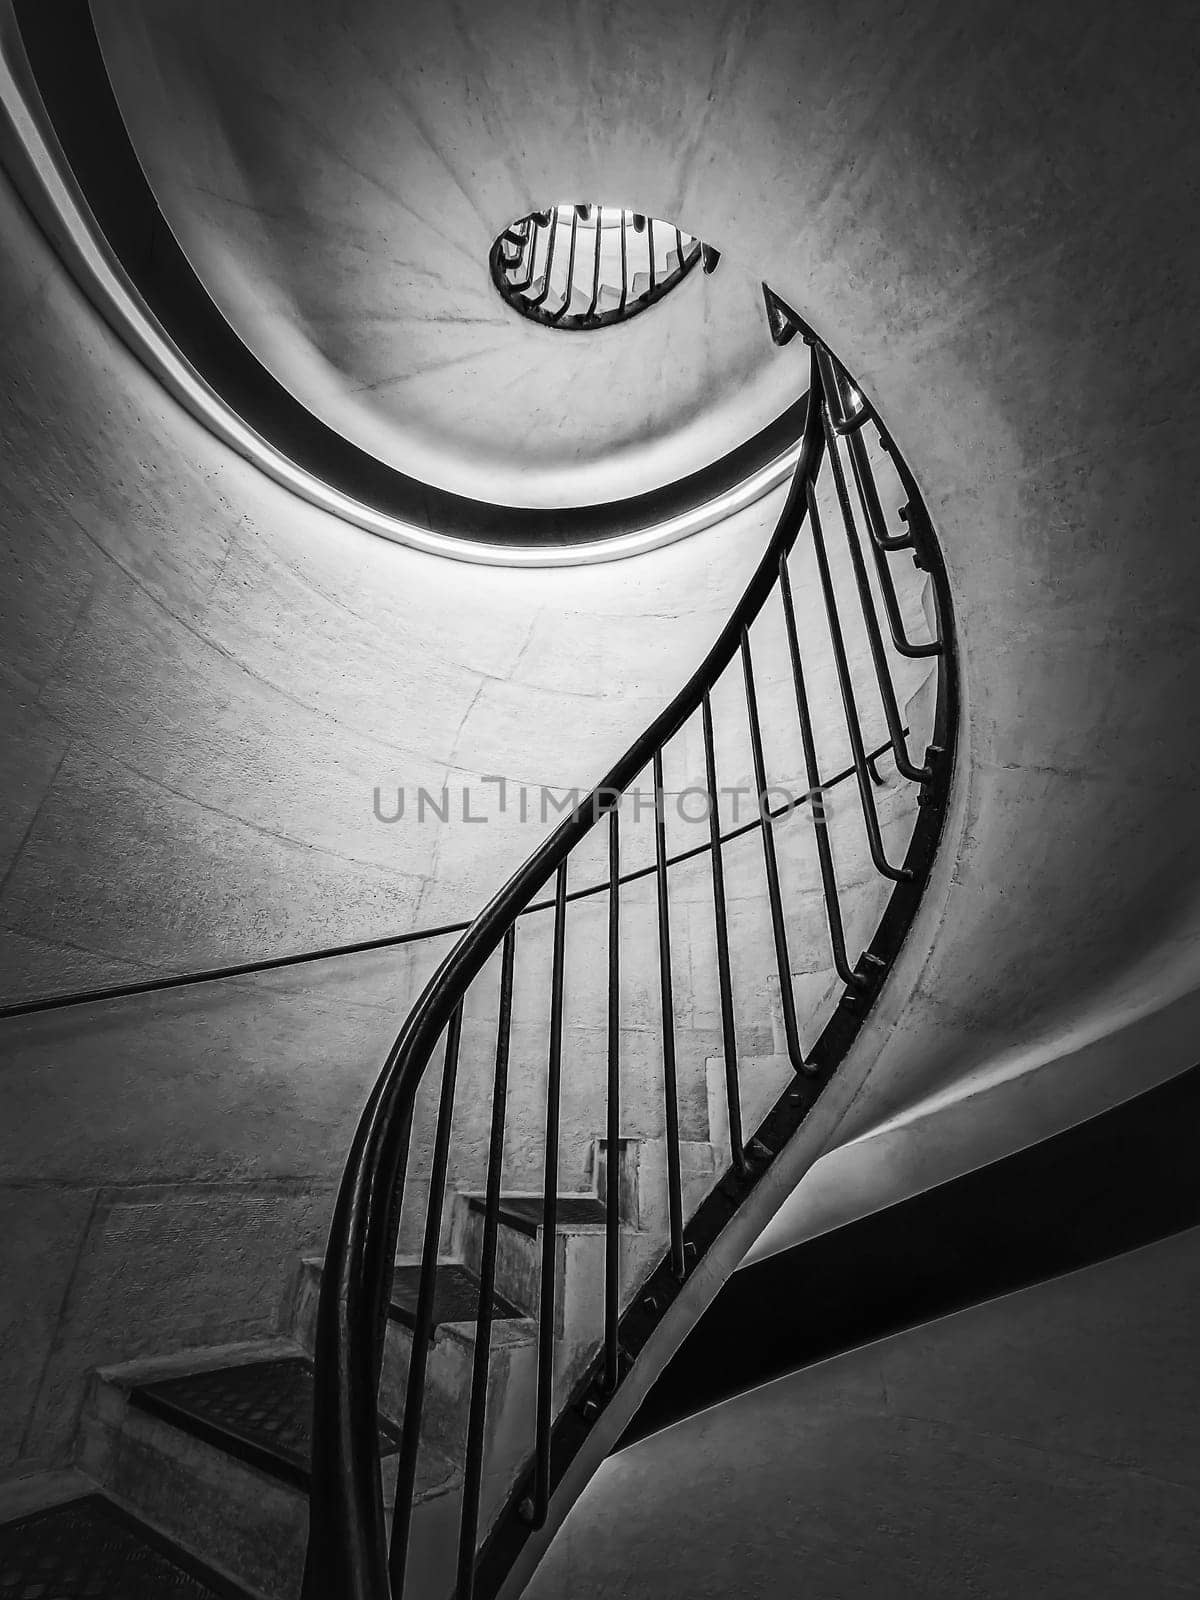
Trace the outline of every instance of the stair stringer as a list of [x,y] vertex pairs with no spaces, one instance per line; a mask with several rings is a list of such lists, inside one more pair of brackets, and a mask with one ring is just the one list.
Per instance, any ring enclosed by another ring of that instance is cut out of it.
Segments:
[[[552,1493],[544,1526],[527,1532],[492,1591],[496,1600],[518,1600],[576,1500],[622,1436],[653,1384],[768,1222],[828,1146],[840,1121],[874,1064],[879,1044],[865,1041],[862,1050],[851,1049],[823,1087],[797,1129],[760,1174],[651,1331],[622,1382],[594,1420]],[[749,1135],[759,1126],[747,1113],[744,1105],[744,1127]]]

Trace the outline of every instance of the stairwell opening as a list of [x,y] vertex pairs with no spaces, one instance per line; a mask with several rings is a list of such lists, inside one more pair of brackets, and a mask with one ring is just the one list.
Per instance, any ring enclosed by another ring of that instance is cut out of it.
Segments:
[[660,301],[700,265],[706,274],[715,271],[721,253],[677,225],[620,207],[589,203],[566,203],[535,211],[509,225],[494,242],[490,255],[491,278],[502,297],[517,313],[543,326],[569,331],[592,331],[628,320]]

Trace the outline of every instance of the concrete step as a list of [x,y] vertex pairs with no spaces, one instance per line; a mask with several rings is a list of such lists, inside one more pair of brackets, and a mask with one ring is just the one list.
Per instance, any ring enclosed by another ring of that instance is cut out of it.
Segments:
[[[532,1448],[532,1419],[536,1384],[536,1324],[500,1295],[495,1297],[490,1338],[484,1440],[484,1478],[481,1494],[481,1527],[486,1527],[504,1503]],[[456,1464],[464,1461],[475,1350],[479,1286],[477,1276],[461,1260],[441,1259],[435,1289],[434,1326],[427,1353],[421,1425],[422,1448],[427,1444]],[[412,1260],[397,1261],[379,1394],[379,1411],[397,1427],[403,1419],[411,1359],[420,1264]],[[301,1263],[284,1316],[286,1332],[310,1357],[315,1347],[316,1315],[322,1269],[321,1259],[309,1258]]]
[[[288,1340],[197,1352],[105,1369],[94,1376],[81,1432],[81,1467],[117,1501],[220,1574],[268,1600],[295,1600],[301,1584],[307,1531],[312,1367],[304,1351]],[[459,1473],[454,1463],[431,1446],[422,1449],[414,1521],[414,1563],[429,1575],[430,1597],[448,1595],[453,1577],[444,1570],[457,1522]],[[381,1445],[385,1501],[394,1495],[396,1431],[383,1423]]]
[[[608,1164],[606,1140],[595,1140],[591,1164],[597,1183],[595,1191],[560,1193],[557,1203],[554,1320],[556,1401],[563,1399],[597,1353],[603,1338]],[[626,1309],[668,1248],[670,1233],[666,1141],[623,1137],[620,1142],[620,1307]],[[538,1318],[541,1289],[544,1195],[539,1191],[509,1191],[502,1193],[497,1244],[496,1280],[498,1291],[530,1318]],[[684,1217],[687,1221],[724,1173],[720,1152],[710,1142],[681,1141],[680,1158]],[[455,1256],[477,1271],[481,1259],[485,1203],[483,1195],[468,1192],[457,1196],[452,1226],[452,1246]]]

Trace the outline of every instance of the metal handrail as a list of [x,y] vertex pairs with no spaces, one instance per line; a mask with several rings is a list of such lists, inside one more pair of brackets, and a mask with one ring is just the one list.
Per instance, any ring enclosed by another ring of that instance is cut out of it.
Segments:
[[[697,1249],[684,1224],[674,1063],[672,975],[662,773],[662,749],[698,711],[704,718],[709,805],[715,801],[710,691],[737,656],[742,661],[789,1056],[797,1073],[823,1074],[828,1066],[800,1048],[792,997],[786,935],[748,633],[771,594],[781,593],[807,756],[811,738],[796,647],[786,560],[806,519],[810,523],[872,860],[896,886],[874,945],[852,969],[845,953],[822,808],[813,806],[837,972],[848,983],[845,1006],[862,1010],[907,923],[944,804],[949,768],[953,690],[944,576],[934,549],[929,550],[941,622],[939,704],[942,745],[932,747],[919,774],[922,804],[906,864],[894,867],[884,853],[870,784],[879,777],[865,748],[816,504],[815,485],[825,453],[839,451],[844,373],[814,338],[808,410],[798,464],[779,521],[754,574],[716,641],[688,682],[598,784],[551,833],[467,928],[415,1002],[388,1054],[355,1132],[330,1228],[318,1310],[310,1530],[304,1599],[375,1600],[403,1596],[425,1380],[424,1354],[430,1334],[461,1020],[467,993],[489,959],[501,950],[500,1004],[484,1235],[485,1294],[494,1264],[517,920],[552,879],[554,912],[534,1443],[532,1463],[509,1506],[527,1530],[544,1524],[561,1461],[552,1451],[559,1095],[562,1060],[564,950],[569,860],[577,845],[607,816],[609,831],[609,980],[608,1139],[617,1139],[615,1036],[617,979],[618,806],[646,767],[653,769],[656,807],[654,873],[656,877],[670,1225],[662,1273],[676,1283],[687,1276]],[[386,1529],[377,1441],[377,1393],[416,1099],[444,1034],[446,1046],[427,1207],[391,1538]],[[476,1350],[458,1559],[458,1600],[474,1594],[487,1362]],[[621,1380],[618,1322],[619,1226],[615,1143],[610,1142],[605,1237],[605,1329],[595,1360],[602,1377],[590,1403],[598,1409]],[[770,1159],[770,1148],[756,1141],[742,1151],[737,1080],[726,1059],[731,1130],[738,1129],[734,1171],[752,1181],[749,1158]],[[718,910],[722,1027],[727,1042],[734,1037],[727,941]],[[708,847],[718,887],[723,837],[713,829]],[[843,492],[838,497],[853,550],[859,534]],[[875,604],[868,583],[856,588],[864,611]],[[491,1323],[481,1296],[477,1340]],[[907,759],[893,729],[888,744]],[[810,1103],[817,1086],[791,1098]]]
[[[125,983],[39,996],[0,1004],[0,1020],[216,982],[359,954],[374,952],[466,932],[473,918],[455,922],[254,960]],[[775,808],[765,808],[751,820],[716,835],[720,844],[732,842],[770,821],[780,820],[811,801],[814,794],[830,792],[857,774],[853,764],[825,780],[811,781],[809,790]],[[569,892],[568,904],[610,892],[610,882],[608,878]],[[714,847],[712,840],[668,856],[668,868],[693,859]],[[652,865],[622,872],[617,881],[623,886],[654,874],[656,867]],[[873,768],[875,761],[894,747],[889,737],[867,755],[867,764]],[[553,908],[553,899],[528,904],[520,915],[531,915]],[[715,807],[710,815],[716,824]]]

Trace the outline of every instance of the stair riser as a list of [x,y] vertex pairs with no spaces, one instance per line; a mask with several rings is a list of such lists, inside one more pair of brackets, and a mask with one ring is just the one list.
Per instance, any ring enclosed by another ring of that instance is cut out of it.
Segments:
[[[481,1523],[486,1527],[502,1507],[532,1448],[531,1424],[536,1388],[536,1332],[529,1324],[500,1319],[493,1323],[489,1361],[484,1446],[484,1483],[481,1501]],[[436,1331],[428,1350],[421,1427],[421,1440],[433,1442],[450,1460],[461,1463],[465,1456],[474,1354],[473,1328],[453,1323]],[[413,1344],[411,1328],[394,1318],[388,1322],[378,1404],[383,1416],[399,1424],[403,1416]],[[287,1316],[289,1334],[311,1355],[314,1347],[320,1280],[320,1264],[306,1261],[298,1277]]]
[[[303,1573],[308,1521],[308,1496],[129,1403],[123,1388],[96,1379],[81,1433],[81,1468],[119,1502],[205,1562],[267,1600],[298,1600]],[[413,1507],[410,1566],[414,1581],[405,1600],[451,1600],[461,1507],[460,1482],[428,1494]],[[492,1473],[484,1483],[485,1527],[503,1502],[508,1485]],[[380,1462],[384,1501],[389,1523],[395,1491],[397,1459],[393,1454]]]
[[[556,1243],[554,1337],[554,1384],[556,1408],[563,1404],[596,1355],[604,1330],[605,1232],[595,1227],[560,1231]],[[503,1224],[499,1231],[497,1249],[497,1288],[503,1295],[536,1319],[540,1293],[542,1258],[541,1229],[535,1237]],[[663,1250],[650,1236],[623,1229],[620,1236],[623,1289],[622,1304],[626,1304]],[[456,1240],[465,1259],[474,1266],[481,1254],[483,1217],[463,1204],[456,1225]]]
[[269,1600],[293,1600],[299,1592],[307,1530],[307,1501],[300,1493],[129,1404],[123,1390],[97,1380],[82,1437],[81,1467],[119,1501],[202,1559]]
[[[537,1320],[540,1304],[542,1261],[541,1229],[533,1236],[502,1221],[498,1229],[495,1268],[495,1290],[528,1316]],[[485,1218],[460,1198],[456,1203],[453,1237],[455,1252],[473,1271],[479,1272],[482,1266]],[[556,1293],[554,1311],[554,1328],[556,1339],[564,1332],[564,1289],[568,1234],[559,1231],[555,1267]]]

